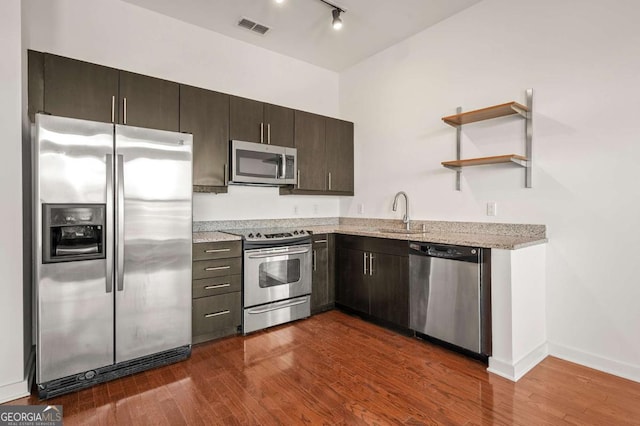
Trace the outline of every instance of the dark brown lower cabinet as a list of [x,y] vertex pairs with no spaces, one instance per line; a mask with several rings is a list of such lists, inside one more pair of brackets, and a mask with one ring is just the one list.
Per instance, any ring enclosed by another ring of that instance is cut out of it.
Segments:
[[334,277],[335,265],[333,253],[334,251],[333,244],[334,238],[332,234],[320,234],[312,236],[313,248],[312,282],[311,311],[313,314],[328,310],[333,308],[335,303],[335,282]]
[[242,322],[241,279],[241,241],[226,241],[224,242],[198,243],[193,245],[192,318],[192,343],[195,344],[238,333]]
[[345,306],[354,310],[365,313],[369,313],[369,287],[368,283],[369,279],[365,272],[365,267],[368,263],[368,260],[365,261],[365,251],[346,248],[341,247],[337,247],[336,254],[337,281],[336,285],[337,289],[337,297],[336,301]]
[[373,238],[338,235],[336,239],[337,296],[336,304],[367,315],[374,319],[403,328],[408,328],[409,316],[408,245],[407,241],[391,240]]

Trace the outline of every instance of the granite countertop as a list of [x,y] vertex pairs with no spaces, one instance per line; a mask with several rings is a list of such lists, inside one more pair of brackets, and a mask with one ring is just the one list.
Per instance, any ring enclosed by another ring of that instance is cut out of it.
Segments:
[[239,236],[233,235],[227,233],[216,231],[208,231],[204,232],[194,232],[192,242],[195,243],[219,242],[226,241],[239,241],[243,239]]
[[312,226],[305,228],[317,234],[326,233],[336,233],[341,234],[382,238],[458,245],[498,249],[514,250],[534,245],[543,244],[547,242],[547,238],[542,238],[538,236],[522,236],[498,235],[474,233],[439,232],[429,231],[422,233],[408,233],[385,232],[372,228],[347,225],[328,225],[326,226]]
[[548,242],[545,225],[498,223],[431,221],[412,221],[412,229],[424,230],[424,232],[385,232],[384,230],[402,231],[404,226],[400,220],[356,218],[326,218],[324,219],[286,219],[235,221],[226,221],[213,223],[199,223],[194,227],[193,242],[200,243],[222,241],[240,241],[241,237],[218,231],[224,229],[277,228],[300,228],[308,230],[316,234],[331,233],[402,240],[448,244],[497,249],[514,250]]

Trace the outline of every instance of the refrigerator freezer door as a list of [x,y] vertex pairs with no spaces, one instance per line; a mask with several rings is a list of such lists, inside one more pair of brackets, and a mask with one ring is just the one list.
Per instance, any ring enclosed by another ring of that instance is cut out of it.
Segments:
[[109,273],[110,252],[113,248],[113,237],[112,220],[106,216],[105,227],[106,258],[52,263],[43,263],[43,204],[86,204],[103,205],[107,214],[113,207],[108,195],[109,189],[107,182],[112,174],[113,140],[113,125],[37,114],[36,121],[33,158],[34,182],[34,279],[37,297],[37,382],[40,383],[113,364],[114,358],[114,335],[113,324],[114,301]]
[[115,257],[116,295],[116,362],[126,361],[191,343],[192,171],[192,135],[116,125],[116,233],[120,238]]

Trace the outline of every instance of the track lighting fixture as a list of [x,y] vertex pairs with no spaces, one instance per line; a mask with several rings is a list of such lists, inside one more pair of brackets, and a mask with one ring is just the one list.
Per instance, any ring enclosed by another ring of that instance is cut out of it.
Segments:
[[343,9],[325,0],[319,0],[328,6],[332,8],[332,25],[335,30],[339,30],[343,27],[343,22],[340,16],[342,12],[343,13],[347,12]]
[[343,24],[342,20],[340,17],[341,10],[336,8],[332,12],[333,19],[332,21],[332,25],[335,30],[338,30],[342,28]]

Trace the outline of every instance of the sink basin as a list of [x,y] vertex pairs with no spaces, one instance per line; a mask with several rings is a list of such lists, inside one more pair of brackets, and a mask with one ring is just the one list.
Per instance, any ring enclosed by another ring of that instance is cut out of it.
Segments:
[[381,228],[376,230],[379,232],[385,233],[402,234],[420,234],[425,233],[421,230],[418,230],[414,229],[410,230],[402,229],[394,228],[396,229],[390,228]]

